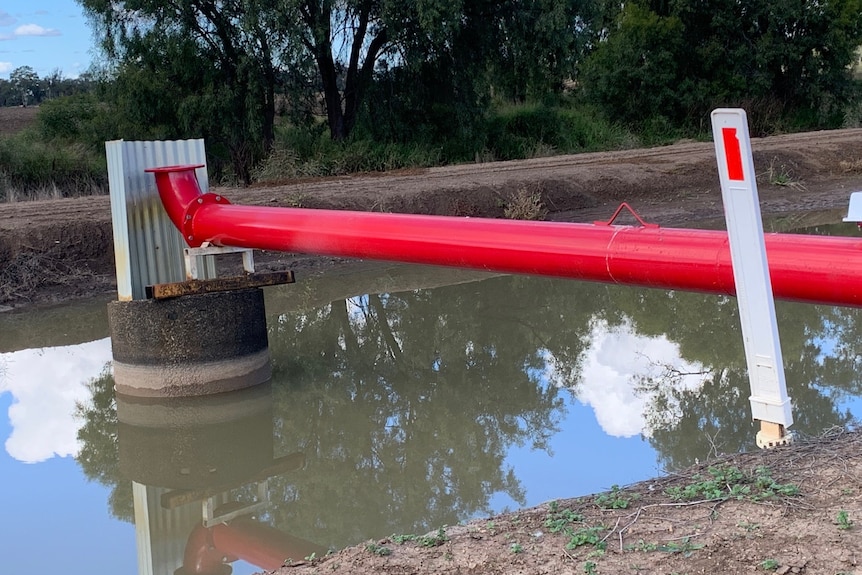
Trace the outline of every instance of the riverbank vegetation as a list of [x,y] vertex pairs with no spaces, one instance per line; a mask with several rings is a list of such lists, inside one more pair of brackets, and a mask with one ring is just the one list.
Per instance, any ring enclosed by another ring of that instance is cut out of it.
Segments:
[[247,0],[216,4],[213,0],[198,0],[175,10],[163,2],[129,0],[122,11],[99,0],[81,0],[100,41],[105,60],[79,80],[65,80],[58,71],[43,79],[24,66],[0,82],[0,103],[5,106],[38,106],[39,112],[27,128],[13,133],[0,129],[0,200],[87,194],[106,189],[104,146],[106,140],[205,138],[211,176],[215,181],[249,183],[470,162],[503,160],[654,145],[685,138],[708,138],[710,110],[723,105],[746,108],[753,136],[860,125],[860,85],[854,74],[862,38],[862,0],[788,3],[777,0],[754,0],[743,3],[641,0],[621,4],[602,0],[485,0],[470,3],[351,0],[324,3],[294,0],[269,8]]

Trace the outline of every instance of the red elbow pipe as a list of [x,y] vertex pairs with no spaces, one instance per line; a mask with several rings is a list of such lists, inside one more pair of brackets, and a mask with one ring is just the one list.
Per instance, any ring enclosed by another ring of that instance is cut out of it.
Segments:
[[[231,205],[223,196],[201,193],[191,165],[152,169],[165,210],[193,248],[207,241],[217,245],[472,268],[493,271],[563,277],[581,280],[736,295],[727,233],[723,231],[664,228],[656,226],[626,226],[527,221]],[[862,239],[766,233],[766,247],[774,296],[781,299],[862,307]]]

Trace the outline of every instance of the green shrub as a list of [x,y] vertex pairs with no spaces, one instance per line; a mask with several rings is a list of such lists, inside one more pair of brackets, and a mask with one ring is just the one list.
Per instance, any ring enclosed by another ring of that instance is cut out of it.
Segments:
[[37,132],[27,131],[8,138],[0,138],[0,201],[22,200],[40,197],[65,197],[103,193],[107,190],[106,164],[104,157],[93,153],[87,146],[77,143],[61,143],[43,138]]
[[587,106],[555,107],[533,104],[523,104],[514,106],[504,106],[495,110],[488,121],[488,135],[486,148],[494,159],[503,160],[522,159],[557,153],[574,153],[624,148],[634,139],[624,129],[605,120],[593,109]]

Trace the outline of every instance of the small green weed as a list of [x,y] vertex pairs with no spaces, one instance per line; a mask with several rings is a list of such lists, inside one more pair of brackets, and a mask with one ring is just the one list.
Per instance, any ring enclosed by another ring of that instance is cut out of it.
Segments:
[[510,551],[515,554],[519,554],[523,552],[524,550],[522,546],[518,543],[512,543],[510,546]]
[[704,547],[704,544],[692,543],[688,537],[687,537],[679,542],[670,542],[662,546],[657,550],[669,553],[677,553],[681,554],[685,557],[690,557],[694,551],[698,550]]
[[441,527],[434,535],[429,535],[418,537],[416,540],[422,547],[436,547],[441,545],[449,540],[448,536],[445,533],[445,529]]
[[379,556],[387,556],[392,554],[392,549],[375,543],[368,543],[365,548],[369,552]]
[[603,526],[595,526],[593,527],[586,527],[576,531],[569,529],[566,534],[570,539],[566,546],[567,549],[573,549],[585,545],[593,545],[600,549],[606,548],[606,543],[601,540],[600,534],[607,529]]
[[561,509],[553,512],[546,518],[544,525],[550,532],[555,533],[564,532],[570,524],[583,521],[584,516],[577,513],[570,509]]
[[779,563],[775,559],[767,558],[760,562],[759,565],[762,569],[770,571],[774,571],[779,567]]
[[649,552],[657,551],[674,554],[679,553],[686,557],[690,557],[694,551],[701,549],[704,545],[691,542],[690,538],[686,537],[679,541],[674,541],[663,543],[652,543],[639,540],[636,544],[625,547],[627,550]]
[[849,517],[848,511],[842,510],[837,513],[836,521],[837,525],[840,530],[849,530],[853,525],[853,521]]
[[750,499],[756,501],[771,498],[777,496],[793,496],[799,493],[798,486],[791,484],[780,484],[774,481],[768,468],[763,466],[757,468],[753,475],[746,474],[736,467],[730,466],[716,466],[708,468],[707,475],[694,475],[692,483],[681,487],[671,487],[666,490],[666,494],[672,499],[678,501],[691,501],[701,499],[713,500],[744,499]]
[[560,533],[570,538],[566,546],[569,550],[584,545],[595,545],[597,549],[604,550],[606,545],[599,535],[608,528],[601,525],[592,527],[588,526],[575,531],[574,524],[584,521],[584,516],[569,509],[561,509],[556,505],[551,504],[550,508],[552,512],[545,519],[544,526],[552,533]]
[[637,496],[636,494],[628,494],[617,485],[613,485],[610,491],[599,495],[594,499],[594,503],[598,506],[604,509],[626,509]]
[[654,543],[648,543],[641,539],[637,543],[628,545],[624,548],[628,551],[635,551],[650,552],[658,550],[658,544]]
[[597,575],[598,571],[597,570],[597,564],[592,561],[585,561],[583,568],[583,572],[587,575]]
[[448,541],[449,539],[445,533],[445,529],[442,527],[433,535],[418,536],[413,534],[392,535],[389,539],[398,544],[403,544],[410,541],[415,542],[424,547],[434,547],[439,546]]
[[759,500],[771,498],[777,496],[794,496],[799,494],[799,487],[793,484],[781,484],[776,482],[771,476],[771,472],[769,468],[764,466],[758,466],[755,471],[754,485],[761,491],[752,497],[755,500]]

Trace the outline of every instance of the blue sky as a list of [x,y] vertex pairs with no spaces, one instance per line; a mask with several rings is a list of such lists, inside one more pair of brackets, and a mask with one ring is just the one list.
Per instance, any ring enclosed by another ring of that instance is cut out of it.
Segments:
[[97,57],[94,48],[93,34],[80,5],[74,0],[29,0],[25,2],[2,0],[0,4],[0,78],[8,79],[11,71],[21,66],[31,66],[41,78],[59,69],[65,77],[73,78],[84,72]]

